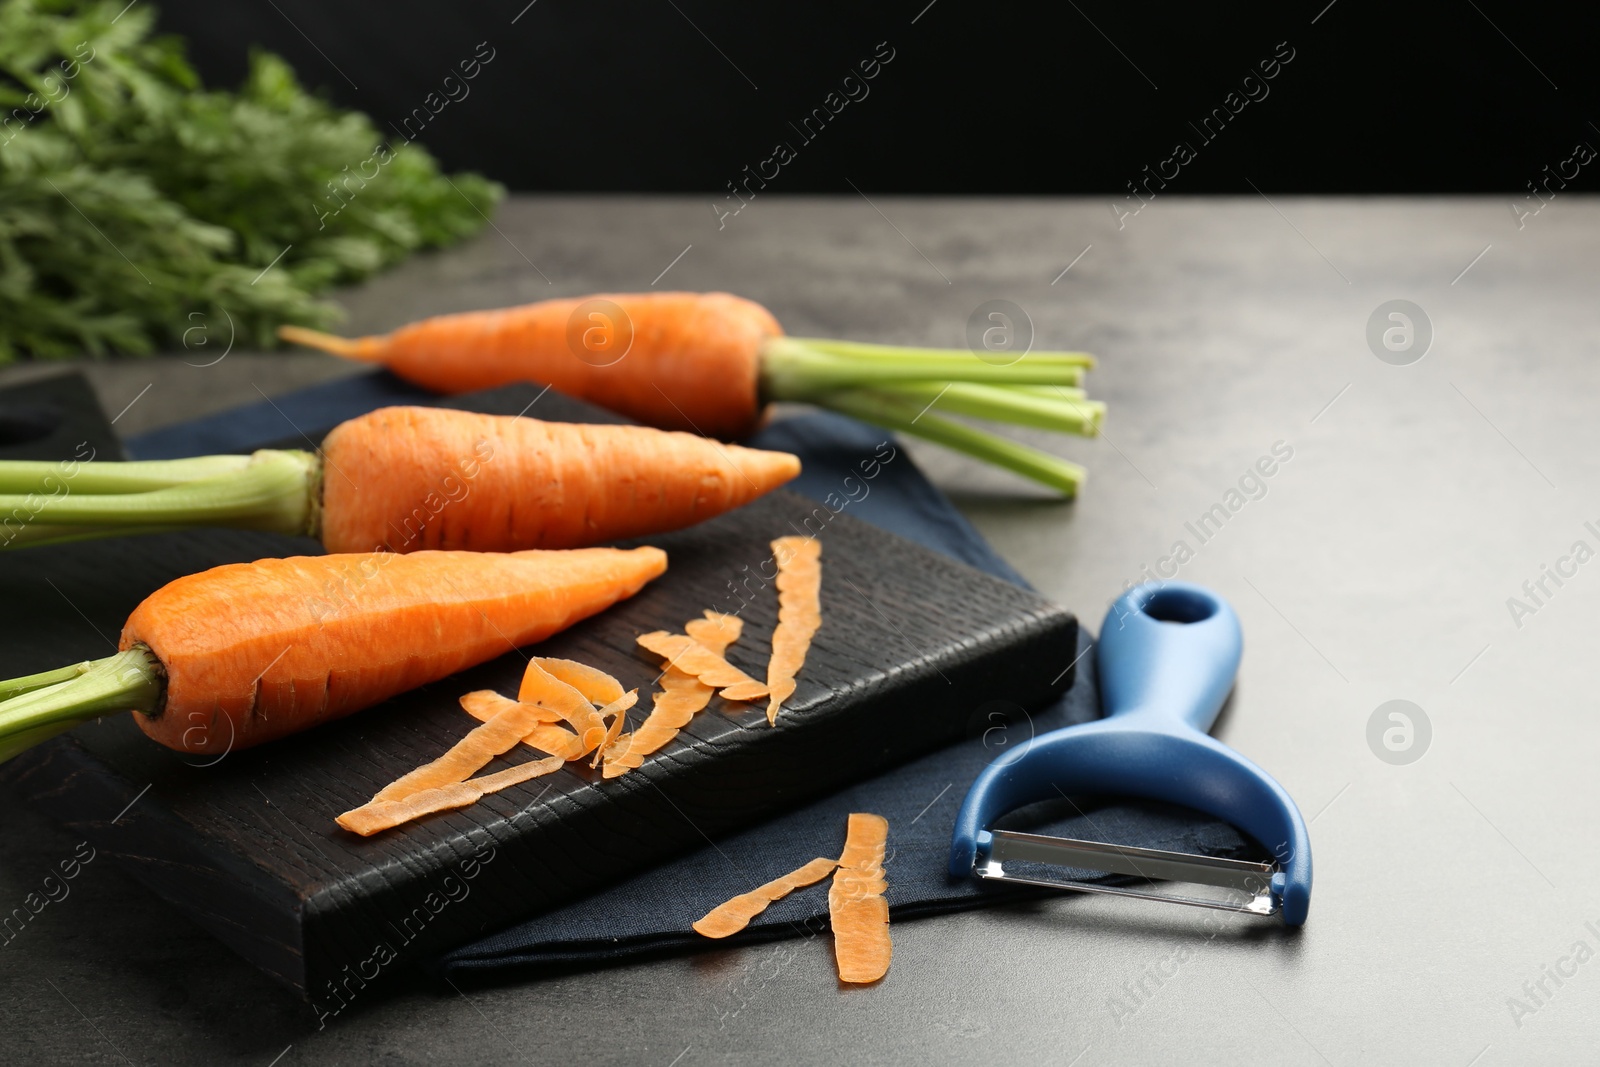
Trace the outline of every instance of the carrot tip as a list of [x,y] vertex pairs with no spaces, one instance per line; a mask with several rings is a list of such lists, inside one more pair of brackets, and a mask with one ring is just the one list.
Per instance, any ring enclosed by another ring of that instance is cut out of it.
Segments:
[[281,325],[276,332],[281,340],[326,352],[344,358],[365,361],[375,361],[375,357],[370,355],[359,339],[352,339],[293,325]]

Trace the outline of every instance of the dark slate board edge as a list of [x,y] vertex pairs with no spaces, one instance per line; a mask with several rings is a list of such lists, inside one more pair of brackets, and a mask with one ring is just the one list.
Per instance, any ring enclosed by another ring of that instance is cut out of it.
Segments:
[[[252,862],[191,848],[183,821],[155,807],[142,810],[138,800],[142,787],[108,767],[69,735],[29,750],[30,760],[15,759],[0,766],[0,775],[9,787],[69,832],[82,835],[98,852],[111,856],[122,870],[231,948],[280,981],[297,987],[304,972],[300,927],[285,917],[298,914],[299,900],[268,879]],[[221,911],[212,906],[217,894],[210,890],[227,887],[229,906],[236,908],[241,899],[256,903],[247,916]],[[128,852],[121,842],[137,843],[142,854]],[[160,842],[161,849],[151,850],[150,842]]]

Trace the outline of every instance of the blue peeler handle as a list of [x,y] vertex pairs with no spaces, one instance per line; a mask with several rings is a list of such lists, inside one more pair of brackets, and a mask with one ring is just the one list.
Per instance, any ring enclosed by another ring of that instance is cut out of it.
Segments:
[[956,878],[971,877],[976,864],[986,861],[993,840],[988,829],[1003,814],[1032,802],[1076,794],[1137,796],[1185,806],[1229,822],[1272,851],[1281,867],[1271,886],[1286,925],[1302,925],[1308,913],[1312,874],[1309,838],[1300,812],[1285,790],[1262,769],[1207,734],[1232,687],[1242,652],[1242,633],[1232,606],[1212,591],[1191,583],[1167,582],[1135,586],[1113,603],[1103,624],[1096,655],[1105,718],[1043,734],[992,762],[975,780],[958,815],[953,835],[949,873]]

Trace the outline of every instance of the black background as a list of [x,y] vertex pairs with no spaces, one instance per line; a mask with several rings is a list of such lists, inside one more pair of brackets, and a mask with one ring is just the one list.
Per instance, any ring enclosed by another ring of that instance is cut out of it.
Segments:
[[[785,139],[799,150],[768,191],[1028,194],[1118,193],[1186,139],[1199,154],[1169,185],[1167,193],[1526,192],[1584,141],[1600,149],[1593,9],[1478,0],[1397,6],[1362,0],[1176,6],[1073,0],[1057,5],[998,5],[965,0],[767,5],[711,0],[538,0],[464,4],[326,0],[162,0],[162,28],[184,34],[208,85],[237,85],[253,45],[285,55],[308,84],[390,126],[412,111],[485,40],[495,53],[464,99],[443,108],[420,139],[451,169],[472,169],[526,190],[723,192]],[[813,142],[802,144],[791,128],[886,40],[896,56]],[[1213,142],[1204,144],[1191,128],[1276,49],[1285,41],[1295,57]],[[1599,159],[1583,169],[1568,189],[1595,188]]]

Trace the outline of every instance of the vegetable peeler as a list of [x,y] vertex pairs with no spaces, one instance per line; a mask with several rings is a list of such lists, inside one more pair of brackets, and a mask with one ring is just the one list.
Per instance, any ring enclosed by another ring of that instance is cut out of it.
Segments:
[[[1043,734],[994,761],[979,774],[961,806],[954,829],[949,871],[952,875],[1162,900],[1264,916],[1279,915],[1287,926],[1305,923],[1313,877],[1308,832],[1295,802],[1270,775],[1207,733],[1233,685],[1243,646],[1238,617],[1224,598],[1201,586],[1174,581],[1133,586],[1109,608],[1095,653],[1105,717]],[[1184,806],[1229,822],[1274,853],[1275,862],[1261,863],[991,829],[998,817],[1024,805],[1077,793],[1143,797]],[[1085,873],[1126,875],[1132,884],[1108,885],[1084,882]],[[1188,883],[1180,892],[1166,883]]]

